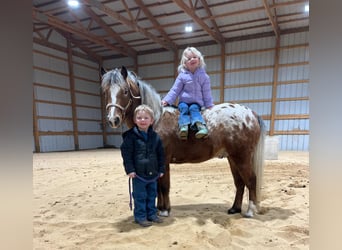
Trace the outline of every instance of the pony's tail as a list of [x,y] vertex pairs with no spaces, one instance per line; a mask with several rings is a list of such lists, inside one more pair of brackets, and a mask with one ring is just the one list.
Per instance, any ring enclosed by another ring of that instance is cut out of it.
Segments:
[[263,184],[263,180],[264,162],[265,162],[264,157],[264,149],[266,133],[266,127],[264,123],[264,122],[260,116],[258,116],[258,120],[260,128],[260,135],[258,143],[256,148],[255,151],[253,159],[253,168],[256,175],[256,201],[258,206],[261,200],[261,189]]

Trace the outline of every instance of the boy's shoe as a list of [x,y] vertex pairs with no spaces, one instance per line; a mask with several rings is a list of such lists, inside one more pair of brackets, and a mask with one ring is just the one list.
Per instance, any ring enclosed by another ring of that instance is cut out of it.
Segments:
[[147,220],[142,220],[144,221],[136,221],[136,224],[137,222],[140,226],[144,227],[147,227],[152,226],[152,222]]
[[188,134],[188,125],[183,125],[182,127],[181,125],[179,132],[179,136],[181,140],[187,140]]
[[155,223],[161,223],[164,221],[162,219],[157,216],[156,216],[154,217],[153,217],[149,219],[148,220]]
[[195,136],[197,139],[206,138],[208,135],[208,131],[206,127],[207,126],[199,122],[196,122],[196,124],[198,131],[195,135]]

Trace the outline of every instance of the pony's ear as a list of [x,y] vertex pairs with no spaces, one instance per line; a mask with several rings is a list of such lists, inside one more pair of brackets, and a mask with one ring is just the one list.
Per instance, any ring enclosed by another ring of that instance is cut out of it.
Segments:
[[125,66],[122,66],[121,69],[121,73],[124,79],[126,80],[128,75],[128,74],[127,70]]
[[101,67],[101,73],[100,71],[102,77],[106,72],[107,74],[107,70],[103,67]]

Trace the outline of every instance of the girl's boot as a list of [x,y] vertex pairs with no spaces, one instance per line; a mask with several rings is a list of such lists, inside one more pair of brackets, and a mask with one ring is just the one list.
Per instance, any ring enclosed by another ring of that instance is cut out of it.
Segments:
[[208,131],[206,125],[203,124],[199,122],[196,122],[196,126],[198,131],[195,135],[195,136],[197,139],[206,138],[208,135]]
[[181,140],[187,140],[188,136],[188,125],[182,125],[179,130],[179,136]]

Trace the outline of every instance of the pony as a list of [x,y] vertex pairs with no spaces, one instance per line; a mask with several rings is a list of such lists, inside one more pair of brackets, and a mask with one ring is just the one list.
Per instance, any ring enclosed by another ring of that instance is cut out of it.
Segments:
[[209,132],[206,139],[195,139],[195,131],[190,130],[187,141],[181,140],[178,136],[178,122],[179,110],[174,106],[162,107],[160,96],[153,87],[141,79],[133,72],[123,66],[109,71],[101,70],[102,78],[101,87],[105,95],[107,119],[112,128],[117,128],[125,124],[130,128],[134,126],[133,117],[133,112],[136,107],[141,104],[149,105],[154,110],[155,120],[153,127],[160,136],[164,146],[166,171],[163,177],[158,179],[158,187],[157,206],[160,216],[169,216],[171,209],[169,194],[170,190],[170,163],[199,163],[217,157],[227,157],[236,189],[235,198],[232,207],[228,210],[228,214],[242,213],[241,209],[245,186],[248,190],[248,207],[244,217],[253,217],[260,207],[260,200],[264,163],[265,126],[262,118],[249,108],[240,104],[226,103],[217,104],[212,108],[201,111]]

